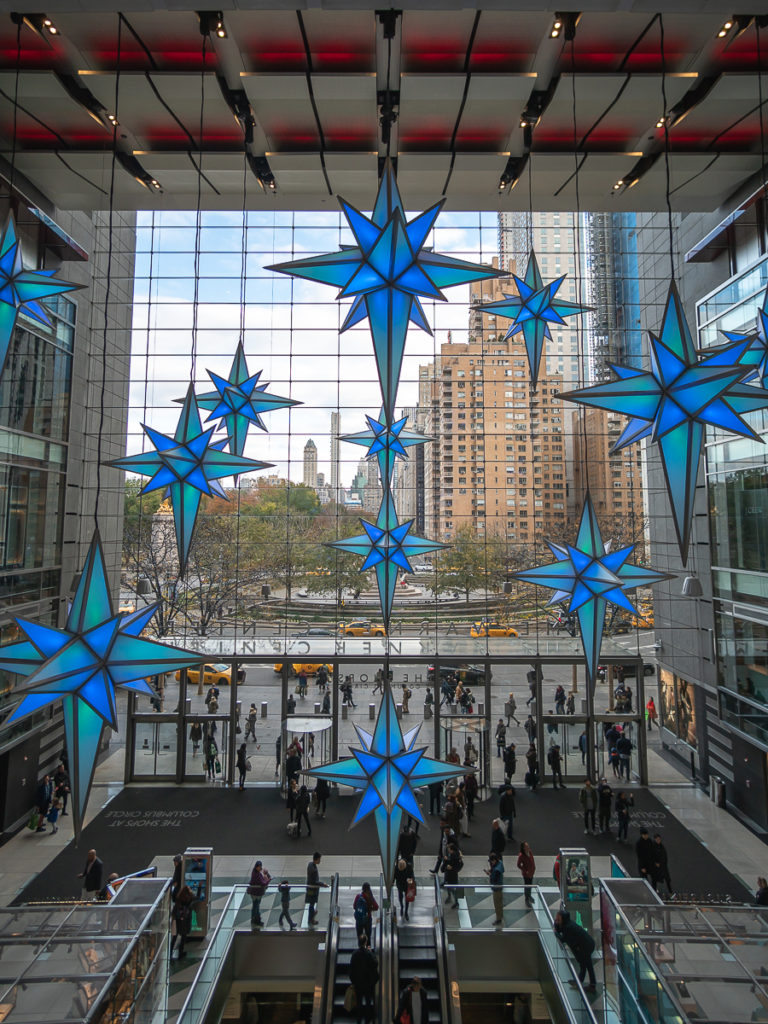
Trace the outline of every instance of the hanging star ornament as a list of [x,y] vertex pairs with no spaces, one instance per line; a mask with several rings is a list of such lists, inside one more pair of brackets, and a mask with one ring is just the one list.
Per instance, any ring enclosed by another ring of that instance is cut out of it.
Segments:
[[242,342],[239,342],[228,378],[224,378],[211,371],[207,371],[216,390],[197,396],[197,403],[200,408],[210,411],[206,422],[217,420],[227,428],[230,450],[239,456],[243,455],[249,427],[254,426],[263,431],[267,431],[261,413],[302,404],[298,401],[273,395],[266,391],[268,384],[259,384],[261,371],[250,376]]
[[377,458],[382,480],[391,479],[392,468],[396,459],[408,459],[407,447],[428,443],[432,438],[415,431],[406,430],[407,416],[389,424],[383,408],[377,418],[366,415],[369,430],[341,436],[339,440],[364,446],[368,449],[366,459]]
[[0,374],[3,368],[13,332],[20,312],[50,328],[52,323],[45,306],[41,300],[84,287],[53,278],[56,270],[32,270],[24,266],[20,241],[17,235],[14,217],[9,213],[0,243]]
[[707,425],[758,441],[763,441],[741,417],[745,413],[768,407],[768,392],[743,382],[755,371],[745,358],[751,343],[749,337],[699,354],[694,346],[676,286],[673,281],[670,287],[659,337],[650,332],[650,372],[623,366],[612,366],[618,380],[561,395],[567,400],[630,415],[630,422],[611,449],[612,453],[647,436],[659,446],[682,562],[686,564],[692,523],[695,488]]
[[565,275],[545,285],[541,276],[535,254],[532,250],[529,259],[524,279],[512,275],[518,290],[518,297],[504,295],[505,299],[473,307],[479,311],[512,319],[512,323],[505,336],[505,340],[522,331],[530,370],[532,387],[537,385],[545,339],[552,340],[550,325],[567,326],[564,318],[589,311],[593,308],[557,298],[557,294],[565,279]]
[[549,602],[549,606],[568,601],[568,613],[578,614],[582,642],[590,685],[594,685],[602,642],[607,607],[609,603],[635,614],[639,614],[626,595],[627,591],[673,578],[671,574],[659,572],[629,563],[628,559],[634,550],[635,544],[611,551],[610,544],[603,541],[591,498],[587,493],[575,546],[547,542],[555,557],[555,562],[513,574],[516,579],[556,590]]
[[203,495],[226,498],[226,492],[218,481],[223,478],[270,467],[272,465],[222,451],[228,440],[213,442],[214,427],[203,429],[193,389],[190,385],[183,405],[175,435],[170,437],[142,424],[143,428],[155,450],[121,458],[108,463],[113,467],[152,477],[142,490],[141,494],[161,488],[167,489],[172,499],[180,572],[182,576],[185,570],[200,504]]
[[726,338],[731,342],[749,341],[749,347],[744,358],[744,364],[753,368],[743,382],[758,382],[764,390],[768,390],[768,288],[763,298],[762,308],[758,309],[756,331],[749,335],[734,332],[722,331]]
[[115,687],[153,696],[154,692],[144,677],[169,672],[199,662],[200,655],[139,636],[160,606],[156,603],[129,614],[114,613],[100,538],[95,531],[63,630],[19,618],[14,620],[27,639],[0,647],[0,669],[27,677],[22,699],[6,722],[13,723],[62,700],[73,802],[73,819],[76,842],[81,828],[104,725],[117,729]]
[[410,534],[414,521],[399,522],[391,493],[387,487],[375,524],[360,519],[364,534],[328,543],[327,546],[349,553],[354,553],[365,557],[361,571],[373,568],[376,574],[380,601],[385,624],[389,624],[397,579],[402,572],[412,572],[410,557],[444,548],[446,545]]
[[[364,790],[350,828],[373,812],[377,828],[382,866],[388,887],[391,885],[403,814],[408,815],[420,822],[426,824],[412,788],[457,777],[457,766],[426,757],[427,747],[415,747],[420,725],[403,735],[391,692],[389,686],[381,703],[373,735],[354,724],[362,749],[350,748],[352,757],[306,771],[306,775]],[[473,769],[461,768],[462,773]]]
[[352,298],[353,302],[342,326],[342,332],[367,319],[371,330],[385,413],[392,421],[409,321],[431,334],[421,303],[421,297],[444,301],[443,288],[504,275],[497,269],[434,253],[425,243],[446,200],[440,201],[411,220],[407,219],[390,160],[385,165],[372,216],[367,217],[341,198],[341,208],[355,239],[355,244],[341,247],[340,251],[271,266],[266,269],[338,287],[338,299]]

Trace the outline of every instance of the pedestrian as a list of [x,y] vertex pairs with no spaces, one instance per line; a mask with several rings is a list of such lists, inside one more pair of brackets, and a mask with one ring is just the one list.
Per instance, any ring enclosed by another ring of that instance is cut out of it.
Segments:
[[239,789],[242,791],[245,787],[245,779],[249,764],[246,751],[246,744],[245,742],[240,745],[237,755],[236,764],[239,776]]
[[598,818],[599,828],[601,832],[610,834],[610,819],[612,810],[613,790],[605,777],[603,777],[598,786]]
[[474,807],[475,801],[478,795],[478,784],[475,772],[471,772],[464,776],[464,790],[466,801],[466,810],[468,823],[471,822],[474,816]]
[[628,837],[628,828],[630,817],[630,812],[629,808],[634,805],[634,798],[630,795],[628,796],[623,790],[618,792],[614,804],[618,825],[618,842],[626,842]]
[[321,818],[325,818],[327,805],[327,800],[330,795],[330,784],[326,779],[320,778],[317,782],[315,790],[316,806],[316,815]]
[[575,715],[575,696],[573,692],[569,692],[567,697],[566,704],[566,714],[570,716]]
[[592,785],[591,780],[587,777],[579,794],[579,799],[582,809],[584,820],[584,834],[587,835],[591,832],[597,835],[596,821],[595,821],[598,802],[598,794]]
[[282,880],[278,886],[278,891],[280,895],[281,905],[281,912],[279,916],[279,925],[281,929],[284,918],[289,925],[291,931],[297,927],[290,914],[290,883],[286,880]]
[[506,725],[509,729],[512,720],[519,727],[520,723],[516,715],[516,700],[513,692],[510,692],[504,707],[504,712],[506,716]]
[[357,1020],[358,1024],[368,1024],[375,1020],[375,990],[379,977],[379,971],[377,959],[370,946],[367,936],[363,935],[358,937],[358,948],[352,953],[349,966],[349,972],[350,980],[355,992]]
[[291,779],[288,784],[286,796],[286,807],[289,811],[289,822],[293,822],[295,817],[296,809],[296,804],[298,796],[298,784],[295,779]]
[[296,701],[293,693],[289,693],[287,697],[286,704],[286,711],[287,715],[294,715],[296,710]]
[[173,870],[171,890],[171,901],[174,902],[182,886],[182,866],[183,858],[181,854],[176,854],[173,858],[173,862],[174,866]]
[[616,723],[608,723],[607,727],[604,734],[607,749],[610,751],[612,747],[615,747],[620,735],[620,731],[617,727]]
[[502,758],[506,743],[506,727],[503,718],[499,718],[495,731],[495,738],[497,749],[497,757]]
[[754,900],[756,906],[768,906],[768,880],[763,877],[757,877],[757,888]]
[[383,696],[384,690],[384,673],[382,668],[379,668],[376,672],[374,678],[375,684],[372,693],[373,696],[379,691]]
[[492,895],[496,918],[493,925],[503,924],[503,883],[504,867],[503,862],[499,856],[492,852],[489,856],[489,868],[484,871],[488,875],[492,890]]
[[565,704],[566,698],[565,691],[562,685],[558,685],[555,692],[555,710],[556,714],[561,715],[565,714]]
[[412,695],[412,692],[405,683],[402,686],[402,710],[403,714],[409,714],[409,701]]
[[434,704],[434,696],[431,688],[427,685],[424,701],[425,706],[432,707]]
[[457,817],[459,824],[459,829],[463,837],[471,837],[467,830],[468,826],[468,820],[467,805],[465,787],[465,782],[462,780],[455,791],[454,797],[457,808]]
[[538,758],[535,745],[532,741],[526,754],[527,770],[525,778],[525,783],[531,791],[535,791],[539,781],[538,768]]
[[82,898],[86,900],[91,899],[95,899],[97,894],[102,887],[103,863],[98,857],[95,849],[91,849],[88,853],[83,871],[77,876],[83,880],[82,885]]
[[554,744],[550,749],[547,756],[547,760],[552,773],[553,788],[567,788],[563,785],[561,766],[561,756],[559,744]]
[[323,697],[322,705],[321,709],[321,713],[326,715],[331,713],[331,697],[330,693],[326,690]]
[[532,669],[527,672],[527,680],[529,687],[530,695],[525,704],[529,706],[531,703],[536,701],[537,674],[535,670]]
[[171,937],[169,956],[171,956],[178,938],[179,944],[178,959],[182,959],[185,955],[185,942],[190,933],[192,926],[192,913],[194,904],[200,902],[199,891],[197,899],[189,886],[183,884],[172,907],[172,918],[175,925],[175,932]]
[[502,821],[498,818],[494,818],[492,822],[491,845],[491,853],[497,855],[500,860],[502,859],[506,844],[506,839]]
[[561,941],[570,948],[579,966],[578,981],[583,984],[585,974],[589,974],[589,983],[583,989],[588,992],[596,992],[596,981],[594,969],[592,962],[592,956],[595,946],[594,940],[584,928],[571,921],[569,912],[560,910],[555,916],[554,929],[557,936]]
[[461,761],[459,754],[455,747],[451,747],[451,749],[446,759],[448,763],[459,765]]
[[358,940],[365,934],[370,944],[372,929],[372,914],[378,910],[379,906],[372,893],[370,883],[366,882],[362,886],[361,892],[357,894],[353,902],[353,911]]
[[516,745],[511,742],[504,752],[504,774],[506,783],[510,782],[516,771]]
[[422,986],[420,977],[414,976],[410,984],[401,992],[395,1020],[401,1022],[410,1020],[412,1024],[427,1024],[429,1017],[427,995]]
[[396,855],[396,859],[403,859],[408,863],[412,863],[414,858],[415,853],[419,838],[416,832],[411,827],[405,827],[400,834]]
[[474,745],[471,735],[467,737],[464,748],[464,765],[468,767],[472,767],[476,765],[478,760],[478,750]]
[[54,795],[51,801],[47,816],[47,821],[52,825],[51,834],[58,832],[58,827],[57,823],[63,802],[61,797]]
[[297,829],[296,836],[301,837],[301,824],[303,819],[307,827],[307,835],[311,837],[311,826],[308,815],[308,811],[310,804],[310,795],[306,785],[302,785],[299,789],[295,804]]
[[317,924],[316,908],[319,895],[319,889],[328,887],[327,883],[320,881],[319,874],[319,866],[321,859],[321,852],[315,851],[312,859],[307,866],[307,886],[305,900],[309,908],[308,918],[308,922],[311,926]]
[[68,772],[63,763],[60,763],[54,773],[53,780],[53,789],[54,795],[62,798],[62,805],[61,816],[67,816],[67,806],[70,789],[70,780]]
[[513,839],[513,833],[514,819],[516,815],[516,805],[514,789],[512,785],[508,783],[505,787],[499,802],[499,817],[505,824],[506,839]]
[[619,759],[619,777],[624,776],[628,782],[630,778],[630,758],[633,745],[626,733],[622,732],[616,744],[616,749]]
[[524,894],[526,905],[530,907],[534,903],[532,891],[532,887],[535,874],[535,860],[528,842],[524,841],[521,845],[517,861],[517,867],[521,872],[525,888]]
[[638,875],[642,878],[652,883],[653,849],[653,843],[651,839],[647,828],[643,827],[640,832],[640,835],[635,845],[637,860]]
[[588,743],[586,728],[581,733],[578,739],[578,745],[581,755],[582,766],[586,766],[586,762]]
[[407,898],[409,883],[413,881],[413,864],[401,856],[397,861],[394,873],[394,881],[397,892],[401,917],[405,920],[409,919],[408,911],[409,907]]
[[251,897],[252,901],[251,918],[251,929],[254,930],[258,927],[262,927],[263,923],[260,913],[260,905],[263,897],[271,880],[271,876],[267,869],[264,868],[261,860],[257,860],[252,871],[249,884],[247,888],[247,892]]
[[660,834],[656,833],[653,838],[652,844],[651,865],[651,880],[654,890],[658,891],[658,886],[662,881],[666,885],[669,897],[673,895],[670,876],[668,866],[668,856]]
[[440,814],[442,801],[443,785],[443,781],[437,781],[429,784],[430,807],[429,814]]
[[529,743],[535,743],[536,737],[536,724],[535,720],[531,714],[529,714],[525,723],[524,728],[529,740]]
[[441,870],[444,875],[444,887],[447,891],[446,904],[458,909],[459,903],[458,891],[459,873],[463,867],[463,860],[457,844],[449,843],[446,850],[446,855],[443,860]]
[[650,696],[646,705],[646,713],[647,727],[648,731],[652,731],[652,726],[656,723],[658,716],[657,711],[653,697]]
[[447,822],[441,819],[440,826],[440,830],[436,863],[434,868],[429,870],[431,874],[437,875],[444,859],[449,837],[452,834]]
[[296,746],[293,743],[288,749],[286,761],[286,777],[289,782],[293,781],[298,782],[302,766],[302,761]]
[[456,833],[460,832],[460,809],[456,797],[456,789],[454,785],[454,788],[450,788],[443,806],[442,817],[452,831]]
[[204,739],[204,748],[206,771],[207,780],[215,781],[217,771],[218,757],[218,748],[214,736],[211,734]]
[[281,736],[282,735],[278,734],[275,745],[275,777],[279,777],[281,758]]
[[325,665],[321,665],[317,672],[316,681],[319,692],[325,693],[327,688],[328,678],[327,670]]
[[307,689],[307,676],[305,671],[302,667],[299,673],[298,678],[297,692],[301,700],[305,700]]
[[39,814],[39,821],[36,832],[46,832],[45,822],[53,796],[53,782],[47,773],[38,785],[36,795],[36,803]]
[[256,740],[255,726],[257,719],[257,711],[255,703],[251,703],[249,710],[246,717],[246,732],[244,738],[246,742],[251,736],[255,742]]

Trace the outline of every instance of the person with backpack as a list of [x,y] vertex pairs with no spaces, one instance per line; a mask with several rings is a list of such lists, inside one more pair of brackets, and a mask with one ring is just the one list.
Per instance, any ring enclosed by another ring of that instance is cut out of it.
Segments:
[[297,927],[296,923],[292,920],[290,913],[290,883],[286,880],[282,880],[278,886],[278,891],[280,895],[281,903],[281,912],[279,918],[279,925],[281,929],[284,918],[289,925],[291,931]]
[[587,971],[589,975],[589,984],[583,987],[586,992],[596,992],[596,979],[591,957],[595,947],[595,941],[586,930],[572,921],[568,912],[561,910],[556,914],[554,924],[554,931],[559,940],[569,947],[579,965],[578,981],[582,984]]
[[497,749],[497,757],[502,759],[506,743],[506,727],[503,718],[500,718],[495,730],[495,738]]
[[358,937],[358,949],[353,952],[350,960],[349,971],[350,979],[355,995],[357,1020],[358,1024],[366,1024],[375,1020],[375,990],[379,977],[378,961],[375,954],[370,948],[370,944],[367,936],[363,935]]
[[493,925],[503,924],[503,883],[504,867],[503,862],[499,856],[492,852],[489,856],[489,868],[484,871],[488,875],[492,890],[492,894],[496,918]]
[[567,788],[563,785],[561,766],[561,756],[559,744],[554,744],[548,752],[547,761],[550,767],[552,775],[553,788]]
[[190,933],[192,927],[193,909],[194,904],[202,902],[199,892],[196,898],[189,886],[185,885],[179,891],[172,909],[172,919],[175,925],[175,933],[171,937],[169,958],[172,954],[178,938],[179,944],[178,959],[182,959],[185,955],[185,942]]
[[358,940],[365,935],[370,945],[372,929],[372,916],[374,912],[379,910],[379,906],[372,893],[370,883],[364,882],[360,893],[355,897],[353,904],[353,911]]

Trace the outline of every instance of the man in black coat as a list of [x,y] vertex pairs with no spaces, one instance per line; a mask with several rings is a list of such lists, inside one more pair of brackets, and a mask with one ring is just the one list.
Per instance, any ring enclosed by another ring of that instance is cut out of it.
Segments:
[[103,863],[98,857],[95,849],[91,849],[88,853],[83,872],[79,876],[82,880],[83,899],[96,899],[99,892],[102,888]]
[[668,866],[668,858],[666,849],[663,844],[661,835],[656,833],[651,844],[651,856],[650,879],[654,889],[658,891],[658,886],[660,882],[664,882],[670,895],[672,894],[672,889],[670,876]]
[[415,976],[407,987],[401,993],[395,1020],[399,1021],[404,1011],[407,1011],[413,1024],[427,1024],[428,1017],[427,996],[422,986],[420,977]]
[[407,862],[413,862],[415,852],[419,837],[416,832],[407,827],[400,833],[399,840],[398,849],[395,860],[402,858]]
[[363,1024],[374,1021],[375,1016],[374,1002],[376,985],[379,979],[379,972],[377,959],[374,953],[370,950],[367,936],[363,933],[359,939],[359,947],[352,954],[349,968],[350,980],[355,989],[357,1020],[358,1024]]
[[504,769],[505,781],[509,782],[514,775],[516,770],[516,751],[514,743],[510,743],[504,752]]
[[640,877],[652,883],[652,868],[654,856],[654,846],[647,829],[642,827],[639,839],[636,842],[635,847],[637,858],[638,873]]
[[51,804],[53,793],[53,784],[49,776],[45,775],[43,779],[38,785],[36,795],[36,803],[41,817],[36,831],[43,832],[46,830],[45,819]]
[[589,984],[584,987],[586,991],[594,992],[596,988],[596,978],[591,958],[595,947],[595,941],[586,930],[572,921],[567,911],[559,911],[555,916],[554,927],[555,933],[560,940],[570,948],[579,966],[578,982],[583,983],[585,975],[588,971],[589,977]]
[[499,818],[495,818],[492,823],[491,846],[491,853],[495,854],[501,859],[505,850],[506,840],[502,826],[502,822]]
[[516,808],[514,790],[511,784],[505,786],[505,790],[500,799],[499,806],[499,817],[506,822],[506,839],[513,839],[513,825],[516,814]]

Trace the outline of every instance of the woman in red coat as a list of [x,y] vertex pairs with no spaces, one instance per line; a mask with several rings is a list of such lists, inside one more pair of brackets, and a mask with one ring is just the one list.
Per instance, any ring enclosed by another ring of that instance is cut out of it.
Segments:
[[533,906],[532,887],[536,867],[534,857],[528,843],[525,840],[521,845],[520,852],[517,861],[517,866],[521,872],[525,886],[525,901],[527,906]]

